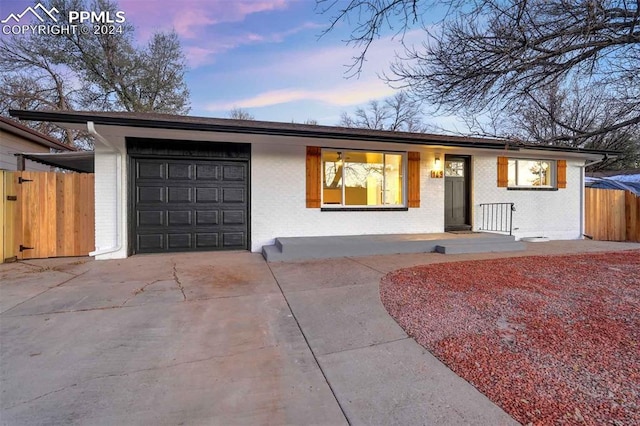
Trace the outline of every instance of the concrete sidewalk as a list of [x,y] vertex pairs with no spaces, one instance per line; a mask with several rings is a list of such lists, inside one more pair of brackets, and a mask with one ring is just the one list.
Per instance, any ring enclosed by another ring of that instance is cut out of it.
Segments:
[[380,301],[378,284],[383,274],[358,260],[341,258],[293,263],[275,263],[270,265],[305,336],[350,424],[381,425],[502,425],[517,424],[514,420],[467,382],[460,378],[405,333],[387,313]]
[[378,293],[378,281],[388,271],[417,264],[497,257],[640,248],[640,244],[572,242],[530,244],[527,252],[473,255],[414,254],[267,264],[259,254],[240,252],[134,256],[126,260],[97,262],[87,259],[49,259],[0,265],[0,424],[157,424],[161,425],[240,424],[514,424],[513,420],[465,381],[459,378],[404,333],[382,307]]

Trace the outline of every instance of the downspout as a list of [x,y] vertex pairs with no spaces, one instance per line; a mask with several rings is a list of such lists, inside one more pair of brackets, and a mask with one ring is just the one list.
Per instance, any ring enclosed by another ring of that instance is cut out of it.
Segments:
[[110,142],[96,131],[95,126],[93,121],[87,121],[87,129],[90,134],[104,145],[112,150],[116,156],[116,216],[115,227],[116,241],[114,246],[90,252],[88,256],[95,256],[117,252],[122,249],[122,237],[121,233],[122,215],[122,204],[121,200],[122,196],[122,153]]
[[580,227],[580,236],[583,237],[585,236],[585,230],[586,223],[585,214],[586,216],[585,209],[586,194],[585,189],[585,173],[586,167],[600,163],[608,159],[608,155],[604,155],[601,159],[590,162],[580,166],[581,170],[581,178],[580,182],[581,186],[581,204]]

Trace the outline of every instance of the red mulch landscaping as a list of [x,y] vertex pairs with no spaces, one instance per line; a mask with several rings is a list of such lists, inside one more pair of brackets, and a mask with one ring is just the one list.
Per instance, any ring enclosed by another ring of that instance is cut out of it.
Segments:
[[405,331],[459,375],[472,384],[522,424],[589,424],[640,425],[640,250],[607,253],[555,256],[542,256],[437,264],[403,269],[389,274],[382,279],[380,290],[383,304]]

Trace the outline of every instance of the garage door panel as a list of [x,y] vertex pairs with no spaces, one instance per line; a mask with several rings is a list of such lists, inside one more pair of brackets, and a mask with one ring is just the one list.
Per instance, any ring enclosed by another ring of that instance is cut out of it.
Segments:
[[137,235],[137,245],[140,252],[164,251],[164,234],[147,234],[145,235]]
[[136,199],[138,203],[164,203],[165,197],[166,188],[162,187],[142,186],[137,188],[136,195]]
[[235,248],[240,248],[246,246],[245,237],[245,233],[241,232],[224,232],[222,236],[223,243],[223,247],[228,249]]
[[139,179],[165,179],[165,163],[151,162],[146,162],[142,161],[137,163],[136,172],[136,177]]
[[196,180],[213,180],[215,181],[220,180],[220,166],[212,164],[196,164]]
[[219,225],[219,210],[197,210],[196,213],[196,225]]
[[168,178],[171,180],[188,180],[192,179],[193,172],[193,165],[189,164],[173,163],[168,163]]
[[168,203],[192,203],[192,192],[193,188],[187,187],[168,187]]
[[196,190],[196,203],[219,203],[219,188],[215,187],[197,187]]
[[133,228],[135,245],[134,251],[138,253],[155,252],[205,250],[247,249],[248,238],[248,163],[228,160],[196,160],[172,158],[152,158],[134,159],[134,214],[136,219]]
[[137,211],[137,227],[160,227],[165,225],[164,217],[165,217],[164,211]]
[[192,226],[192,211],[168,211],[168,226]]
[[218,233],[197,233],[196,236],[196,247],[200,249],[214,249],[219,247],[219,238]]
[[246,199],[245,198],[245,188],[222,188],[222,203],[245,203]]
[[241,210],[227,210],[222,212],[222,219],[223,217],[222,223],[226,225],[236,225],[240,224],[240,225],[245,223],[245,212]]
[[237,165],[225,165],[223,168],[223,181],[244,181],[246,178],[246,168],[244,164],[239,164]]
[[179,234],[168,234],[167,237],[168,244],[167,245],[169,250],[184,249],[188,249],[192,247],[192,239],[190,233],[181,233]]

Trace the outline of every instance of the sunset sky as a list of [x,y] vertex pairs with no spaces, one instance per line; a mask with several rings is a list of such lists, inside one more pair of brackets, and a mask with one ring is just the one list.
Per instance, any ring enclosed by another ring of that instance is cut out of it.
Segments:
[[[243,108],[260,120],[303,122],[308,119],[317,120],[320,124],[337,125],[341,111],[350,112],[367,101],[392,95],[395,91],[377,77],[387,69],[396,52],[402,51],[399,41],[393,38],[393,33],[385,34],[374,45],[368,55],[364,69],[359,78],[346,78],[346,66],[358,50],[344,44],[351,28],[345,22],[323,37],[318,37],[327,26],[334,11],[322,15],[314,0],[119,0],[119,9],[125,12],[127,21],[136,26],[136,37],[140,43],[145,43],[154,31],[174,29],[180,37],[189,67],[186,80],[191,92],[191,115],[226,117],[233,107]],[[13,12],[20,13],[32,1],[0,0],[0,14],[3,18]],[[405,35],[405,43],[421,43],[424,38],[424,32],[417,30]],[[441,118],[427,121],[449,126],[454,120]]]

